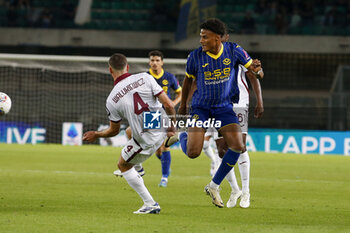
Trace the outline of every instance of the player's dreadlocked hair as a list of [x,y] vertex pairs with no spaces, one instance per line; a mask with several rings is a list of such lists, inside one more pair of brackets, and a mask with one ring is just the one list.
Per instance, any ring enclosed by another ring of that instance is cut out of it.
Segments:
[[116,70],[123,70],[127,64],[127,57],[126,59],[125,55],[119,53],[115,53],[110,57],[109,62],[108,62],[111,67]]
[[228,31],[226,26],[225,23],[220,20],[216,18],[212,18],[207,20],[200,25],[200,29],[210,30],[211,31],[221,36],[224,36],[227,32]]

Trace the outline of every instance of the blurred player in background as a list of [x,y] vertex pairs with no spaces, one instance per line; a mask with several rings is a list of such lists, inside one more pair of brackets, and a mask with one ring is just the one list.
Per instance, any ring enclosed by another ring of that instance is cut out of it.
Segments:
[[[227,32],[226,25],[221,21],[217,19],[209,19],[200,26],[200,38],[201,47],[191,52],[187,60],[186,71],[186,76],[183,85],[183,92],[181,104],[179,110],[179,114],[185,115],[187,110],[187,100],[194,79],[198,88],[193,95],[192,102],[191,117],[197,121],[206,121],[214,118],[222,123],[218,130],[223,137],[229,148],[223,157],[221,164],[211,182],[206,186],[206,190],[212,198],[213,204],[221,208],[224,206],[219,191],[219,187],[222,181],[236,163],[240,155],[245,149],[241,131],[237,117],[232,108],[232,103],[238,102],[239,96],[239,92],[236,80],[238,69],[238,65],[241,64],[249,70],[254,70],[253,62],[249,55],[239,45],[230,42],[224,43],[221,42],[222,38]],[[188,157],[195,158],[199,156],[203,146],[205,129],[197,126],[188,128],[188,134],[185,132],[180,135],[180,140],[181,148]],[[166,145],[169,145],[176,141],[176,135],[167,139]]]
[[[164,63],[164,57],[163,52],[156,50],[149,52],[149,57],[150,61],[149,62],[150,68],[148,72],[150,74],[154,77],[157,82],[163,89],[170,99],[171,97],[170,88],[176,93],[175,99],[172,101],[175,107],[181,100],[182,89],[176,77],[172,74],[168,72],[164,71],[163,67]],[[162,187],[167,187],[168,179],[169,174],[170,176],[171,154],[169,148],[164,146],[164,143],[156,152],[156,156],[161,160],[162,168],[162,177],[159,186]]]
[[170,120],[175,121],[175,111],[173,102],[168,97],[154,79],[148,73],[141,73],[132,75],[128,73],[129,67],[125,56],[117,53],[112,55],[109,60],[109,70],[114,80],[114,87],[107,99],[106,106],[110,123],[109,128],[102,131],[89,131],[84,133],[83,140],[92,142],[101,137],[112,137],[119,133],[121,120],[126,119],[131,127],[133,137],[123,148],[118,162],[118,166],[123,176],[131,187],[136,191],[143,200],[144,204],[140,209],[134,212],[136,214],[148,214],[160,212],[160,206],[153,198],[146,187],[142,178],[134,168],[134,164],[141,163],[151,156],[161,145],[167,135],[170,136],[175,134],[175,127],[168,128],[168,133],[164,128],[156,130],[150,130],[144,131],[143,127],[144,121],[143,112],[164,112],[163,107],[168,116],[172,116]]
[[[150,68],[148,72],[151,76],[152,75],[157,82],[163,89],[170,99],[171,97],[170,88],[176,93],[175,99],[173,101],[174,107],[181,101],[181,97],[182,89],[178,81],[174,75],[168,72],[164,71],[163,67],[164,63],[164,56],[162,52],[157,50],[149,52],[149,62]],[[170,174],[171,156],[170,152],[169,147],[165,147],[163,143],[160,148],[158,148],[156,152],[156,156],[161,160],[162,170],[162,177],[160,182],[159,187],[167,187],[168,182],[168,178]],[[144,170],[141,164],[136,164],[135,168],[139,173],[140,175],[144,175]],[[126,133],[129,139],[131,138],[131,130],[129,126],[126,130]],[[120,170],[119,172],[118,170],[113,173],[118,176],[121,176]]]

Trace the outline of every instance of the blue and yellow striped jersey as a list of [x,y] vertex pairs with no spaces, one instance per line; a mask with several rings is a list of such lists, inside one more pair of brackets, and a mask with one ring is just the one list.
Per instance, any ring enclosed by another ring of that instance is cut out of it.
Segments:
[[186,76],[195,79],[197,83],[197,89],[194,93],[192,99],[192,106],[209,107],[218,107],[225,106],[232,103],[237,103],[239,99],[239,90],[237,84],[237,79],[238,65],[241,64],[247,68],[251,65],[252,60],[245,50],[235,43],[227,42],[222,44],[220,51],[217,55],[212,54],[209,52],[203,52],[201,47],[191,52],[187,60],[186,69]]
[[158,75],[153,72],[152,69],[149,69],[148,73],[154,77],[158,84],[162,87],[164,91],[168,96],[170,99],[171,97],[170,92],[170,88],[174,90],[175,92],[179,92],[181,90],[181,86],[180,86],[178,81],[176,77],[172,74],[168,72],[167,72],[162,69],[161,73]]

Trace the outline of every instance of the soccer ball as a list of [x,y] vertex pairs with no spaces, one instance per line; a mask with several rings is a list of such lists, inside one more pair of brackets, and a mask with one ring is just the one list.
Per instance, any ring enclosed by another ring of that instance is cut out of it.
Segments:
[[0,116],[9,113],[9,112],[11,108],[12,103],[10,98],[7,94],[0,92]]

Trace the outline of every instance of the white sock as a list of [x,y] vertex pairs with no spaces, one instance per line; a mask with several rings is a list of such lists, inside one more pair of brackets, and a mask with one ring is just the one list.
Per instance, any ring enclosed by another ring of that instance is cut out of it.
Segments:
[[250,160],[249,155],[247,150],[246,152],[242,153],[237,161],[240,172],[242,183],[242,191],[244,192],[248,192],[248,194],[250,190],[249,189],[250,171]]
[[136,171],[140,171],[142,168],[142,164],[140,163],[136,164],[135,163],[134,167]]
[[232,191],[236,192],[239,191],[240,191],[240,189],[237,182],[234,170],[234,168],[232,168],[230,172],[227,174],[225,178],[226,178],[230,185],[232,189]]
[[206,154],[211,161],[211,165],[210,174],[212,177],[214,176],[217,169],[220,164],[220,161],[218,161],[218,156],[215,155],[212,148],[210,145],[210,141],[204,141],[203,148],[204,153]]
[[136,171],[134,168],[132,168],[122,173],[123,176],[131,187],[137,192],[144,202],[144,204],[148,205],[152,205],[156,203],[155,202],[153,198],[144,184],[144,182],[142,178]]
[[209,187],[217,190],[218,189],[220,185],[219,185],[215,183],[211,180],[209,184]]
[[203,149],[204,153],[208,156],[208,159],[209,157],[211,161],[215,163],[216,161],[216,157],[210,145],[210,142],[208,141],[204,141],[203,145]]

